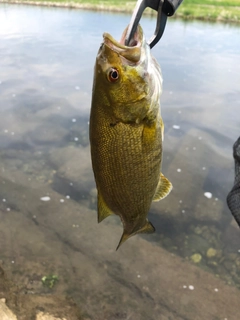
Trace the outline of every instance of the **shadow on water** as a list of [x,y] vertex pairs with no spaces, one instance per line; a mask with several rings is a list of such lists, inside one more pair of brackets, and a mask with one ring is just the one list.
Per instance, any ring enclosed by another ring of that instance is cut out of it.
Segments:
[[[121,220],[115,215],[98,225],[96,211],[96,192],[91,165],[88,132],[93,66],[103,31],[110,31],[118,38],[129,21],[129,16],[96,12],[19,6],[1,5],[0,20],[0,63],[1,67],[0,84],[0,156],[1,164],[0,213],[1,217],[0,234],[0,261],[12,274],[16,282],[21,283],[27,293],[67,293],[75,298],[87,316],[94,320],[101,319],[136,319],[135,311],[139,320],[157,319],[160,307],[164,319],[192,319],[191,308],[184,307],[188,298],[181,300],[182,294],[179,290],[188,278],[197,281],[193,275],[197,266],[209,273],[203,273],[202,278],[214,275],[218,281],[240,288],[239,231],[226,205],[226,197],[233,184],[234,169],[232,155],[232,145],[239,133],[239,104],[238,89],[240,68],[236,63],[239,59],[239,51],[236,45],[240,30],[234,26],[196,22],[169,21],[164,37],[152,52],[161,64],[164,78],[164,87],[161,101],[165,130],[163,165],[162,171],[173,184],[173,191],[165,200],[152,205],[148,218],[156,228],[156,234],[133,237],[115,254],[115,248],[122,232]],[[58,274],[61,280],[52,291],[42,286],[41,277],[49,273]],[[147,36],[151,35],[152,19],[144,18],[143,23]],[[213,311],[210,317],[199,310],[200,319],[218,317],[218,311]],[[176,309],[167,305],[171,299],[180,303]],[[160,276],[165,264],[175,259],[173,263],[165,266],[166,276]],[[200,299],[212,299],[204,290]],[[189,271],[189,277],[180,273],[182,269]],[[163,297],[158,290],[165,287]],[[216,281],[209,278],[207,284]],[[163,282],[173,277],[174,281]],[[170,287],[180,281],[177,287]]]

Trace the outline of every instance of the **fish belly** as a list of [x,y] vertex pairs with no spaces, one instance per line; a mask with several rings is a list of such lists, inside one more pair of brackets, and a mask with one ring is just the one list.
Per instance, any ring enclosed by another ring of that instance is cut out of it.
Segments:
[[97,118],[98,121],[91,121],[90,131],[90,135],[92,162],[97,188],[109,210],[116,214],[121,216],[122,220],[127,224],[136,219],[141,219],[145,220],[151,204],[159,180],[162,152],[161,128],[155,123],[149,127],[142,125],[118,123],[111,124],[105,121],[101,122],[100,118]]

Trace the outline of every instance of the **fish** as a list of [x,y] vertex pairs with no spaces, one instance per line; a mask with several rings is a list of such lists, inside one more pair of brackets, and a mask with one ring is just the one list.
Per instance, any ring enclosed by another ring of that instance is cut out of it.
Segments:
[[124,45],[127,29],[125,29],[119,42],[108,33],[103,33],[103,41],[97,54],[94,72],[89,128],[89,132],[92,166],[98,194],[97,198],[98,222],[102,221],[110,215],[115,214],[121,218],[123,229],[123,233],[116,250],[128,239],[134,235],[144,233],[152,233],[156,230],[147,217],[152,201],[158,201],[166,197],[172,189],[172,183],[161,173],[162,153],[162,145],[164,130],[164,126],[160,110],[160,96],[162,92],[162,76],[160,66],[152,55],[140,25],[139,25],[129,45]]
[[240,136],[236,141],[233,146],[233,156],[235,163],[235,174],[234,185],[232,189],[229,193],[227,197],[227,203],[229,208],[239,227],[240,227]]

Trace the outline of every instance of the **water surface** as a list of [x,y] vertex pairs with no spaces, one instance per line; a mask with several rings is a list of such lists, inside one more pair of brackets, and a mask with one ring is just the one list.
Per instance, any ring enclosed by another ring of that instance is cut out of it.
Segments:
[[[240,29],[235,25],[197,22],[186,22],[170,19],[162,39],[152,51],[162,68],[164,83],[161,103],[165,129],[163,171],[175,187],[170,196],[152,206],[149,218],[157,228],[156,234],[131,238],[116,254],[115,249],[122,231],[121,223],[117,217],[112,217],[97,226],[96,215],[96,196],[89,151],[88,126],[94,61],[104,32],[108,31],[118,39],[131,18],[127,15],[62,9],[1,4],[0,9],[0,128],[1,216],[0,259],[22,286],[49,273],[59,274],[60,282],[54,290],[66,293],[74,298],[87,316],[93,319],[165,319],[158,317],[157,299],[161,299],[161,293],[155,293],[153,305],[146,283],[139,286],[140,269],[152,270],[154,264],[145,254],[146,250],[155,254],[163,247],[178,257],[183,257],[190,269],[194,264],[232,286],[240,287],[240,239],[238,230],[226,205],[226,197],[233,184],[234,167],[232,156],[232,145],[239,135],[240,121],[239,113],[240,103],[239,87],[240,61],[239,41]],[[156,21],[144,17],[142,23],[147,37],[151,37]],[[159,277],[151,271],[146,281],[154,283]],[[30,290],[42,293],[44,289],[39,285]],[[139,270],[132,266],[135,258],[138,262]],[[221,314],[215,311],[215,319],[223,319]],[[147,306],[141,309],[140,301],[144,301]],[[129,282],[128,276],[134,274],[135,278]],[[127,289],[131,291],[130,302]],[[147,305],[152,312],[149,316]]]

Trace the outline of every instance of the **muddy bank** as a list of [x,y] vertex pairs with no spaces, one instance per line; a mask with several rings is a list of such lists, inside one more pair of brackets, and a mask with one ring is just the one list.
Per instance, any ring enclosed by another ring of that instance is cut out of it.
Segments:
[[19,287],[17,284],[10,281],[6,274],[0,265],[0,320],[27,320],[31,319],[40,320],[84,320],[81,315],[79,309],[73,301],[69,298],[63,296],[55,295],[42,295],[28,294],[21,289]]
[[[81,308],[84,316],[94,320],[127,319],[139,320],[152,319],[186,319],[220,319],[225,318],[237,320],[238,316],[236,312],[239,303],[240,293],[236,288],[228,286],[213,275],[201,270],[190,263],[148,242],[142,237],[134,237],[116,253],[115,248],[122,231],[122,227],[116,219],[109,219],[98,225],[95,211],[70,199],[61,202],[62,196],[51,189],[38,183],[38,187],[32,188],[23,185],[24,174],[19,172],[14,182],[3,178],[0,191],[1,200],[6,198],[10,211],[1,210],[0,240],[1,250],[1,259],[13,280],[18,286],[21,293],[20,304],[17,308],[12,301],[9,305],[21,316],[21,306],[24,306],[24,296],[34,300],[34,294],[51,294],[64,295],[68,293]],[[41,280],[44,275],[56,273],[60,281],[52,289],[42,286]],[[51,200],[44,202],[39,199],[44,195],[48,195]]]

